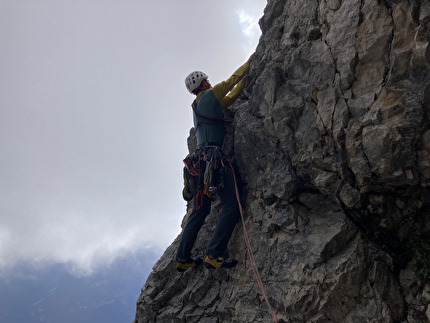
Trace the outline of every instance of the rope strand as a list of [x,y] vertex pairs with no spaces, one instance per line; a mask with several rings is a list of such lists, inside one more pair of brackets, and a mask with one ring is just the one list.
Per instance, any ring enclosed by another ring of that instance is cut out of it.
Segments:
[[265,300],[267,305],[273,316],[275,323],[278,323],[277,315],[270,303],[266,292],[263,283],[262,283],[258,269],[255,265],[254,260],[254,256],[251,249],[248,236],[245,225],[243,208],[240,201],[240,195],[238,190],[236,177],[235,172],[230,160],[228,160],[228,164],[230,165],[233,175],[235,186],[236,198],[238,203],[241,216],[245,243],[247,248],[247,252],[255,278]]

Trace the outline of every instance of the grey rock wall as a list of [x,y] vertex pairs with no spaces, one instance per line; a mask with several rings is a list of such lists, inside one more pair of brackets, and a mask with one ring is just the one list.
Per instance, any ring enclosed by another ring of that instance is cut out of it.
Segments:
[[[228,126],[225,150],[236,163],[245,186],[246,199],[245,222],[255,259],[270,300],[281,322],[428,322],[430,318],[430,251],[430,193],[430,5],[429,1],[323,0],[269,0],[260,24],[263,33],[248,78],[245,94],[232,109],[235,122]],[[228,246],[231,256],[239,260],[239,265],[231,270],[206,271],[205,267],[177,274],[174,259],[179,236],[156,264],[144,287],[137,303],[136,322],[269,322],[273,320],[254,278],[239,223]],[[216,203],[199,236],[193,253],[202,257],[221,207]]]

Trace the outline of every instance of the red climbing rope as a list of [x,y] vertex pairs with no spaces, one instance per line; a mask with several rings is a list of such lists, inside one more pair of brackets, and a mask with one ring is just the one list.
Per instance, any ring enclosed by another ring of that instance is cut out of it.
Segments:
[[270,303],[263,284],[260,277],[258,270],[254,262],[254,257],[249,243],[249,239],[247,233],[245,225],[243,208],[240,201],[240,196],[239,191],[237,186],[237,182],[235,172],[230,160],[228,160],[228,164],[229,164],[232,171],[235,185],[236,197],[238,203],[241,216],[245,242],[247,249],[248,256],[251,264],[252,269],[258,285],[269,308],[272,313],[275,323],[278,323],[277,315]]

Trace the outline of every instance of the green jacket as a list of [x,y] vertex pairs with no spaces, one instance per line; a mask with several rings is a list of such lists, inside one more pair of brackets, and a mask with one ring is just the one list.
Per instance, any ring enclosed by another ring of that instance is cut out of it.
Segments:
[[[223,108],[226,108],[233,104],[242,92],[245,86],[243,78],[249,72],[249,64],[246,63],[237,69],[229,79],[218,84],[206,91],[199,93],[196,98],[196,108],[199,115],[205,117],[217,119],[224,119],[224,115]],[[207,145],[217,145],[221,147],[223,143],[225,131],[224,124],[223,122],[213,122],[206,120],[203,118],[198,119],[195,113],[193,113],[194,121],[194,128],[197,129],[196,136],[198,148]]]

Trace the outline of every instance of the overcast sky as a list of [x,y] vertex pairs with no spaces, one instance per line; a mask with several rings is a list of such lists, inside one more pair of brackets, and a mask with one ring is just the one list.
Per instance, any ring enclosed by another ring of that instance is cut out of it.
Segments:
[[0,0],[0,274],[7,275],[16,265],[24,263],[39,266],[61,263],[67,264],[75,275],[85,275],[111,263],[116,257],[145,248],[163,251],[180,232],[180,224],[185,212],[185,202],[181,199],[182,181],[182,160],[187,153],[186,139],[192,126],[191,103],[193,97],[185,90],[184,79],[192,70],[201,70],[208,74],[212,84],[222,81],[247,60],[256,47],[260,34],[258,19],[262,16],[266,1],[261,0]]

